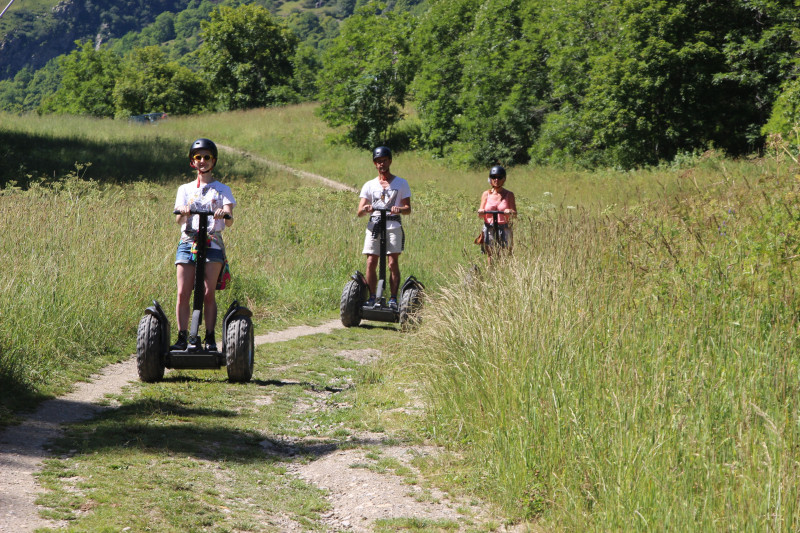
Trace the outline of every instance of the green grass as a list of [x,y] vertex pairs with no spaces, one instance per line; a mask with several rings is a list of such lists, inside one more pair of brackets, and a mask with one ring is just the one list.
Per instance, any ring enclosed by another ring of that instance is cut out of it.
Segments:
[[569,530],[795,530],[800,524],[797,483],[798,402],[797,311],[800,301],[795,290],[800,229],[797,168],[779,178],[765,175],[726,182],[701,194],[672,199],[668,204],[653,203],[603,218],[555,216],[526,230],[532,245],[520,248],[513,258],[467,284],[453,284],[427,306],[424,326],[408,351],[410,363],[416,364],[432,408],[431,433],[470,452],[475,470],[465,480],[482,493],[494,494],[512,516],[540,520],[545,527]]

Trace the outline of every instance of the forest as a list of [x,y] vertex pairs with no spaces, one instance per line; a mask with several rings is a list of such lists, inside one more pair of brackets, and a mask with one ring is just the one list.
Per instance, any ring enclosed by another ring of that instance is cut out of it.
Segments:
[[153,2],[133,29],[130,16],[120,16],[119,6],[101,10],[103,2],[83,2],[84,7],[95,5],[95,16],[75,19],[103,28],[106,37],[98,40],[96,31],[85,33],[68,52],[55,57],[39,68],[26,65],[0,81],[0,109],[13,112],[64,113],[122,117],[145,113],[192,114],[319,101],[319,115],[344,132],[335,140],[365,147],[387,142],[404,149],[418,149],[465,166],[496,163],[623,168],[648,167],[715,148],[735,158],[761,152],[769,135],[796,136],[800,110],[800,0],[601,0],[444,0],[377,2],[354,0],[284,2],[273,0],[258,2]]

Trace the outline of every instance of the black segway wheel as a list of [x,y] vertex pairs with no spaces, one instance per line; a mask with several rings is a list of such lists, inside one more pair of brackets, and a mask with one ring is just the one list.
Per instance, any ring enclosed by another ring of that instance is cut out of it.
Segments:
[[362,303],[362,286],[355,280],[350,280],[345,286],[342,293],[340,305],[340,314],[342,324],[346,327],[354,327],[359,325],[361,321],[361,315],[360,310]]
[[144,382],[155,382],[159,381],[164,377],[165,367],[161,352],[162,347],[161,330],[161,326],[157,318],[147,313],[140,321],[137,334],[137,369],[140,380]]
[[421,293],[418,287],[410,287],[402,293],[399,309],[399,321],[402,329],[409,329],[419,325],[419,311],[421,307]]
[[227,327],[226,336],[226,365],[229,382],[248,382],[252,377],[254,366],[254,337],[252,323],[249,317],[238,316],[231,319]]

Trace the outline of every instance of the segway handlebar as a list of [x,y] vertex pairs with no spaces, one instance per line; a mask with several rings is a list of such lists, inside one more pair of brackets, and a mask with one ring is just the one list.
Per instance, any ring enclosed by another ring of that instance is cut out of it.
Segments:
[[[215,211],[202,210],[204,211],[192,209],[189,214],[193,215],[208,216],[213,216]],[[232,219],[231,215],[226,213],[223,217],[225,219]],[[174,210],[174,215],[180,215],[184,214],[178,210]]]
[[503,211],[493,210],[483,210],[485,211],[481,214],[488,214],[492,215],[497,214],[507,214]]

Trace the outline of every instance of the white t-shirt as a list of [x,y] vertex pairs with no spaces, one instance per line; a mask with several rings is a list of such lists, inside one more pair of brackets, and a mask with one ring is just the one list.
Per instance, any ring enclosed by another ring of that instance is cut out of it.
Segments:
[[[361,190],[360,197],[368,200],[368,203],[376,209],[386,208],[388,209],[393,206],[401,206],[404,199],[412,197],[408,182],[404,179],[398,176],[394,176],[387,189],[382,188],[379,177],[377,177],[365,183]],[[387,229],[392,229],[400,227],[401,223],[398,221],[387,220]],[[370,220],[379,220],[381,213],[373,213]],[[392,215],[388,211],[387,216]]]
[[[175,203],[175,209],[188,205],[193,209],[215,211],[226,205],[236,205],[231,189],[217,180],[207,184],[200,183],[198,188],[198,180],[194,181],[181,185],[178,190]],[[192,242],[193,238],[185,230],[195,231],[199,230],[199,216],[193,215],[182,225],[181,242]],[[208,216],[208,229],[209,235],[218,234],[224,230],[225,224],[223,219],[214,219],[213,216]],[[217,249],[221,248],[216,239],[212,239],[211,248]],[[187,223],[192,224],[188,229]]]

